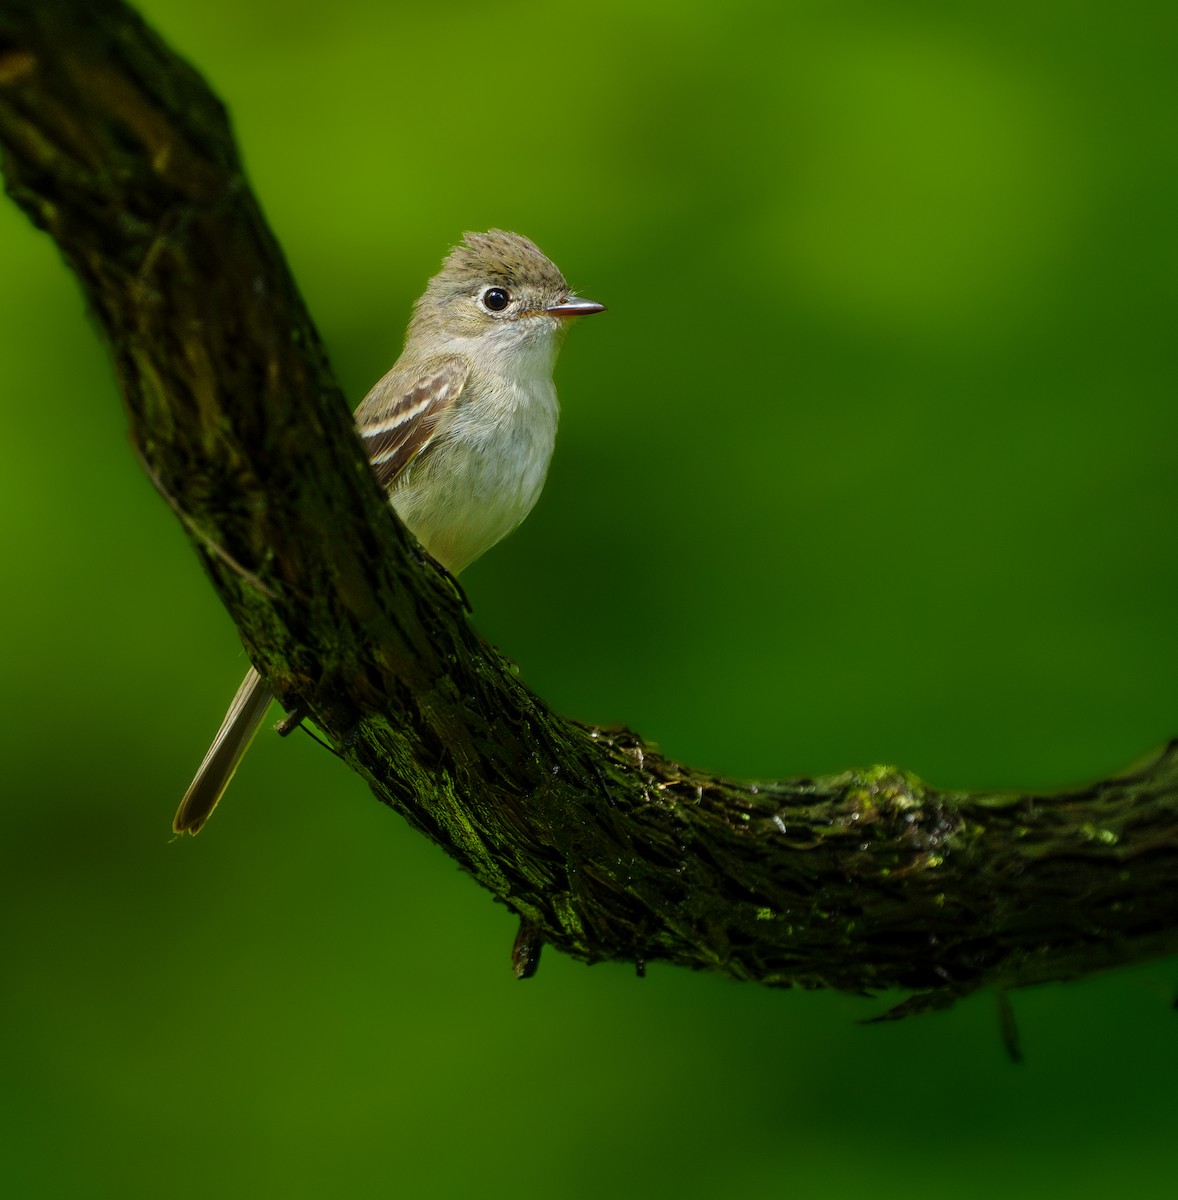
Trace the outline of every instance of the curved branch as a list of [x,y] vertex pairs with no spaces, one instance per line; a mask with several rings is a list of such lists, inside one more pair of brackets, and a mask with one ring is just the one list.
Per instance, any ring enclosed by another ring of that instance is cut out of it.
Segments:
[[377,796],[437,843],[522,918],[515,956],[517,974],[530,974],[544,940],[583,960],[668,961],[774,985],[923,991],[909,1009],[947,1002],[975,988],[1073,978],[1101,968],[1178,950],[1178,742],[1127,775],[1060,797],[944,794],[891,767],[757,785],[724,780],[661,758],[630,732],[605,732],[556,717],[472,629],[453,590],[406,538],[372,478],[319,339],[244,177],[223,108],[198,76],[117,0],[5,0],[0,6],[0,142],[10,195],[60,245],[109,343],[139,456],[180,519],[256,664],[288,707],[302,706]]

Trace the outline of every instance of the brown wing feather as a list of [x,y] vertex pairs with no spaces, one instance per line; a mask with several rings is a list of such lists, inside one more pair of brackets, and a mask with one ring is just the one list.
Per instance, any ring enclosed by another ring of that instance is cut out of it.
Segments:
[[386,489],[391,488],[398,475],[427,448],[437,433],[443,418],[459,399],[468,374],[468,367],[462,359],[444,359],[430,371],[415,377],[396,367],[376,384],[356,413],[357,428],[377,478]]

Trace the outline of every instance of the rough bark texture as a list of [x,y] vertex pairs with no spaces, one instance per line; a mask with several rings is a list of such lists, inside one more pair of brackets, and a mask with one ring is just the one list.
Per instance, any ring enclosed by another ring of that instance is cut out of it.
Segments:
[[585,960],[668,961],[769,984],[871,990],[901,986],[921,993],[903,1011],[941,1004],[974,989],[1079,977],[1108,966],[1178,951],[1178,742],[1129,774],[1065,796],[942,794],[894,767],[756,785],[720,779],[660,758],[632,734],[591,729],[552,715],[472,629],[452,588],[417,552],[385,504],[365,461],[318,337],[243,175],[223,108],[199,77],[117,0],[0,0],[0,143],[9,194],[59,245],[110,344],[135,443],[147,470],[182,522],[258,667],[289,708],[301,704],[374,793],[441,846],[522,918],[514,957],[518,975],[530,974],[543,941]]

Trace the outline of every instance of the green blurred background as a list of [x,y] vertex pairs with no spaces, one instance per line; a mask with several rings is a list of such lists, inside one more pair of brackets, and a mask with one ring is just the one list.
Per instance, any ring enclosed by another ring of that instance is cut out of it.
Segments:
[[[231,108],[250,171],[353,401],[395,358],[410,303],[461,231],[499,225],[530,234],[608,314],[575,330],[559,366],[563,427],[546,495],[523,529],[464,577],[479,626],[558,710],[591,721],[623,720],[684,761],[754,778],[896,762],[943,786],[1055,788],[1117,770],[1178,731],[1175,279],[1177,9],[1162,3],[637,4],[299,2],[150,0],[144,14],[209,77]],[[240,646],[173,518],[135,464],[105,355],[52,245],[9,203],[0,204],[0,323],[7,432],[0,445],[4,653],[0,1174],[10,1196],[906,1196],[1170,1195],[1178,1046],[1174,961],[1013,995],[1028,1063],[1004,1059],[990,995],[893,1027],[856,1024],[883,1004],[829,994],[778,993],[655,966],[643,982],[621,965],[589,969],[550,953],[526,986],[511,979],[512,919],[309,739],[261,737],[217,818],[197,841],[172,842],[169,818],[245,666]]]

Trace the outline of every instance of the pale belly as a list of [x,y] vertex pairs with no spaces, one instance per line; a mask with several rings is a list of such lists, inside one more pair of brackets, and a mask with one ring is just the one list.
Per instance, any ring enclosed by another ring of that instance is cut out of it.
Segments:
[[457,574],[519,525],[535,505],[545,480],[554,445],[558,412],[555,391],[551,385],[528,396],[521,395],[511,414],[491,424],[460,420],[439,439],[439,443],[401,476],[390,498],[395,510],[429,553],[451,573]]

